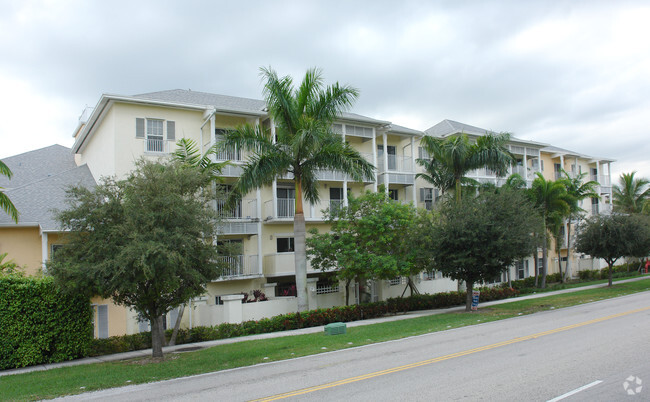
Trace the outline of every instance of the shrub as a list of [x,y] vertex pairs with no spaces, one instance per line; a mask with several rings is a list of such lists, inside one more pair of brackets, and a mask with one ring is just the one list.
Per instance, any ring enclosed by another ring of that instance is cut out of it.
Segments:
[[0,277],[0,369],[5,369],[70,360],[88,355],[93,334],[92,313],[89,300],[82,296],[66,295],[56,288],[51,277],[38,278],[9,275]]
[[[223,323],[212,327],[195,327],[191,330],[180,329],[177,338],[177,344],[200,342],[256,334],[273,332],[319,326],[335,322],[347,322],[381,317],[386,315],[409,311],[424,310],[456,306],[465,304],[466,292],[447,292],[445,293],[413,295],[405,298],[394,298],[379,302],[347,306],[340,306],[324,309],[319,309],[298,313],[291,313],[253,321],[247,321],[240,324]],[[149,332],[139,334],[129,335],[93,340],[92,356],[104,354],[124,352],[131,350],[151,348],[151,337]],[[480,301],[496,300],[519,295],[518,291],[511,288],[481,288]],[[172,332],[168,330],[167,337]]]

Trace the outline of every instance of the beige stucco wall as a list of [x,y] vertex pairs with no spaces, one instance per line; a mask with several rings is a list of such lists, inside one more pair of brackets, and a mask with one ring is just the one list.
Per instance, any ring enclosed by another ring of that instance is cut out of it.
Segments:
[[6,228],[0,228],[0,253],[8,253],[4,261],[14,260],[19,266],[24,267],[26,275],[35,275],[41,271],[42,257],[41,251],[42,247],[41,238],[38,227],[16,227]]

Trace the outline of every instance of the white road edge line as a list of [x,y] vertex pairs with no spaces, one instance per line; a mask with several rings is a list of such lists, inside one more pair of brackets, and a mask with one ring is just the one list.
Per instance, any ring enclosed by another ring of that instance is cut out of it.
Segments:
[[596,381],[573,390],[557,397],[546,402],[554,402],[559,401],[575,394],[594,386],[599,384],[603,382],[600,380],[596,380]]

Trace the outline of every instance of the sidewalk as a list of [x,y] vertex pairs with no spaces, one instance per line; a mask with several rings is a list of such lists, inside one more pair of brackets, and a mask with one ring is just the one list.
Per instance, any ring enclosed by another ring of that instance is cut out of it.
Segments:
[[[219,345],[259,339],[264,339],[324,332],[324,326],[307,328],[232,338],[164,347],[162,352],[167,353],[197,350]],[[109,355],[79,359],[71,361],[39,365],[15,369],[0,371],[0,377],[2,376],[54,369],[54,368],[123,360],[150,356],[152,352],[150,348],[144,350],[134,351]],[[346,323],[347,327],[354,327],[401,320],[452,312],[464,311],[464,305],[450,308],[409,312],[398,315],[351,322]],[[482,303],[480,307],[502,304],[515,301],[532,299],[602,287],[606,287],[607,283],[548,292],[538,293],[517,297]],[[649,279],[648,275],[639,277],[617,281],[614,284]]]

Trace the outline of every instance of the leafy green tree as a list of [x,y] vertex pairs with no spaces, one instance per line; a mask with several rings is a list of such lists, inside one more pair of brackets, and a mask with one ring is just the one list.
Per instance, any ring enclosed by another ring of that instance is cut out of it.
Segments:
[[538,243],[532,233],[540,231],[542,223],[532,204],[523,192],[509,191],[485,192],[474,198],[466,197],[460,202],[447,202],[441,207],[439,215],[429,214],[422,215],[418,223],[412,243],[417,250],[419,257],[417,265],[429,271],[436,270],[453,279],[465,281],[467,285],[466,311],[470,311],[472,291],[475,284],[493,280],[516,261],[531,254]]
[[323,88],[323,80],[319,69],[309,69],[299,87],[294,89],[292,77],[287,76],[279,78],[274,70],[262,68],[262,75],[266,81],[264,88],[264,96],[272,122],[276,126],[275,138],[267,131],[258,126],[244,125],[225,134],[223,143],[225,147],[235,147],[252,152],[235,187],[235,192],[245,194],[254,189],[269,185],[276,179],[292,173],[295,185],[295,205],[294,228],[296,282],[298,302],[298,311],[308,310],[306,271],[306,231],[303,204],[303,197],[313,204],[319,200],[319,183],[317,177],[319,170],[337,170],[348,174],[353,180],[374,179],[374,167],[362,157],[358,151],[343,141],[341,137],[333,132],[332,123],[343,111],[350,107],[358,95],[358,90],[337,84]]
[[[13,219],[15,223],[18,223],[18,217],[19,213],[10,199],[4,192],[2,187],[0,187],[0,208],[6,212]],[[8,166],[0,160],[0,175],[6,176],[8,178],[12,178],[12,173]]]
[[[548,266],[548,260],[549,228],[554,225],[556,220],[568,215],[570,210],[566,187],[562,181],[558,181],[546,180],[540,172],[533,181],[531,189],[529,189],[529,197],[537,208],[539,213],[542,217],[543,223],[543,227],[541,233],[543,234],[542,251],[542,273],[540,287],[545,289]],[[537,252],[535,252],[535,259],[537,259]]]
[[613,189],[613,200],[614,210],[618,212],[629,213],[641,213],[645,203],[650,200],[650,181],[645,178],[635,178],[636,171],[629,173],[622,173],[619,179],[619,185],[615,185]]
[[409,276],[408,286],[413,293],[417,291],[410,277],[420,271],[415,269],[414,261],[417,251],[408,241],[406,236],[414,223],[415,209],[412,205],[403,204],[390,199],[382,190],[376,193],[367,192],[358,198],[351,196],[349,200],[349,206],[326,212],[327,220],[331,230],[327,233],[319,233],[317,229],[310,230],[311,235],[307,240],[308,252],[312,266],[325,271],[334,270],[337,279],[346,282],[346,305],[349,304],[348,288],[353,279],[359,283],[364,280],[391,279],[400,276]]
[[[456,199],[459,203],[461,199],[461,186],[464,177],[468,172],[480,168],[488,168],[500,176],[506,175],[508,167],[514,160],[513,155],[508,151],[507,144],[511,136],[507,133],[488,133],[479,137],[472,143],[466,134],[444,138],[426,136],[422,138],[421,145],[431,158],[431,162],[427,164],[419,163],[425,167],[432,179],[437,175],[441,177],[440,184],[448,187],[449,179],[453,178]],[[439,169],[438,173],[433,169]]]
[[132,308],[151,323],[153,357],[162,357],[162,318],[168,311],[205,292],[205,284],[220,275],[216,262],[217,253],[213,243],[217,226],[208,201],[214,196],[205,189],[211,178],[205,172],[177,163],[160,164],[141,160],[127,179],[120,181],[108,178],[92,190],[80,187],[70,189],[68,193],[69,209],[58,213],[58,220],[69,233],[65,237],[65,246],[56,253],[48,268],[58,284],[68,291],[111,298],[117,303]]
[[614,213],[610,215],[596,215],[589,218],[580,226],[577,234],[576,245],[576,251],[598,258],[604,259],[608,265],[609,286],[612,286],[612,266],[620,257],[635,257],[642,258],[650,254],[650,219],[642,215],[626,215]]
[[585,210],[580,207],[580,203],[585,199],[600,198],[597,190],[599,183],[591,180],[584,182],[587,173],[581,173],[572,178],[566,171],[562,171],[564,176],[563,181],[567,191],[569,210],[569,223],[567,226],[567,260],[563,280],[566,281],[570,275],[570,263],[573,247],[571,232],[572,225],[571,224],[572,221],[578,223],[584,215]]

